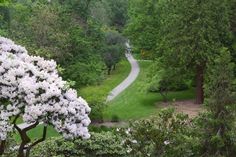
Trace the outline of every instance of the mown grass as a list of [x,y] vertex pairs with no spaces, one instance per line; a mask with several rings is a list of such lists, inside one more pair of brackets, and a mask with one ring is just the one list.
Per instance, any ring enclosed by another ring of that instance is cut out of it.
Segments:
[[111,75],[107,76],[107,77],[100,85],[88,86],[83,88],[79,90],[79,95],[80,95],[88,101],[91,101],[99,99],[105,101],[110,91],[123,81],[128,75],[131,69],[131,67],[129,63],[126,59],[124,59],[117,65],[116,70],[112,71]]
[[[118,116],[120,120],[124,120],[137,119],[155,114],[156,113],[161,109],[159,108],[158,107],[157,102],[159,102],[163,100],[162,96],[160,94],[147,92],[146,88],[147,86],[147,75],[149,67],[152,63],[149,61],[139,61],[140,66],[141,70],[139,75],[136,81],[129,87],[112,101],[108,103],[107,107],[104,112],[104,116],[105,120],[110,120],[114,117]],[[177,100],[191,99],[194,98],[194,93],[193,89],[189,89],[189,90],[177,92],[170,92],[168,96],[169,101],[174,99]]]

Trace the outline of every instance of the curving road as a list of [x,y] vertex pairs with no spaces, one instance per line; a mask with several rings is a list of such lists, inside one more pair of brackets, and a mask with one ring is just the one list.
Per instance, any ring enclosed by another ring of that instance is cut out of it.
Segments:
[[126,53],[126,57],[131,65],[131,71],[127,78],[121,83],[110,92],[107,98],[107,102],[112,100],[122,92],[135,81],[140,71],[140,70],[137,60],[135,59],[134,58],[131,53]]

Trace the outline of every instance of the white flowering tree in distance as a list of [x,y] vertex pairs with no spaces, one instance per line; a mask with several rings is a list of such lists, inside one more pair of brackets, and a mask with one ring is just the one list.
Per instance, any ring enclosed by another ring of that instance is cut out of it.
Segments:
[[[87,126],[90,124],[90,120],[88,116],[91,110],[86,101],[80,97],[77,97],[77,92],[74,90],[69,88],[67,84],[58,74],[56,67],[56,62],[52,60],[46,60],[40,57],[29,55],[24,47],[17,45],[12,41],[6,38],[0,37],[0,155],[4,153],[7,138],[10,132],[18,131],[21,138],[21,143],[18,152],[18,157],[29,156],[30,149],[37,144],[45,139],[48,125],[52,126],[66,138],[72,138],[79,137],[86,139],[90,137]],[[27,131],[31,130],[41,123],[44,126],[42,138],[33,142],[30,139],[27,135]],[[24,122],[29,124],[26,128],[21,128],[16,124],[17,118],[22,118]]]

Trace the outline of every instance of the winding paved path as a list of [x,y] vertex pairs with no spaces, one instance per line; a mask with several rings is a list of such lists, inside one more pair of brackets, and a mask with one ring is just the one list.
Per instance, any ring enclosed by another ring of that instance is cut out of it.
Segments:
[[131,53],[127,53],[126,56],[126,57],[131,65],[131,71],[127,78],[121,83],[110,92],[107,98],[107,102],[112,100],[122,92],[135,81],[140,71],[140,70],[137,60],[135,59],[134,58]]

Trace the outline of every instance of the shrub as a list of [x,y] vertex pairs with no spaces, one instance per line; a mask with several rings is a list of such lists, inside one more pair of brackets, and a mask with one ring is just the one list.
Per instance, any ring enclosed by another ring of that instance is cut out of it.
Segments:
[[90,115],[90,119],[94,122],[103,122],[103,111],[106,106],[104,102],[100,100],[95,101],[95,100],[91,101],[88,102],[90,106],[92,109]]
[[124,134],[125,144],[126,147],[131,156],[140,156],[145,157],[149,156],[154,157],[158,156],[159,157],[183,157],[198,156],[198,151],[195,150],[199,145],[199,141],[195,133],[193,128],[190,124],[190,120],[187,115],[179,114],[175,114],[173,109],[164,109],[159,113],[157,117],[152,117],[148,119],[141,120],[131,123],[130,128],[125,130]]
[[119,122],[120,120],[120,118],[116,115],[112,115],[111,122]]
[[140,54],[141,58],[145,60],[153,60],[154,58],[154,53],[151,51],[143,49],[141,49]]
[[103,132],[99,133],[91,133],[91,137],[89,140],[85,140],[77,139],[73,141],[67,141],[60,137],[54,138],[52,138],[37,146],[32,152],[32,157],[49,157],[53,156],[58,157],[96,157],[94,156],[101,157],[119,157],[126,156],[126,152],[121,143],[122,143],[122,138],[119,136],[111,132]]
[[85,63],[81,61],[77,61],[67,67],[67,71],[65,71],[64,77],[68,79],[72,80],[76,82],[75,87],[78,88],[82,86],[87,85],[98,84],[104,78],[103,71],[105,65],[100,61],[94,59],[90,59],[90,61],[88,61]]
[[173,91],[179,91],[188,89],[190,85],[189,86],[190,82],[185,80],[189,80],[186,78],[188,77],[184,75],[180,77],[178,75],[178,77],[176,76],[180,73],[179,69],[175,68],[166,68],[162,67],[162,65],[159,61],[155,61],[152,65],[150,69],[148,77],[150,78],[149,83],[148,91],[153,92],[159,92],[162,96],[164,101],[167,101],[167,96],[168,92]]
[[18,147],[16,142],[14,138],[15,137],[11,135],[13,134],[9,135],[6,141],[6,148],[3,155],[2,156],[0,155],[2,157],[16,157],[17,155],[17,151]]

